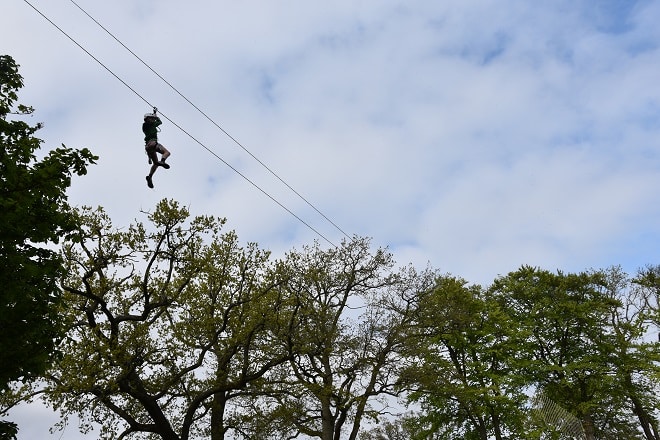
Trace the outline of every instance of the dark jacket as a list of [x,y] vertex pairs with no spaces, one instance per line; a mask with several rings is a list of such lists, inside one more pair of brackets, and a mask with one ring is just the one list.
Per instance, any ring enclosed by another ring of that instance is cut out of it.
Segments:
[[142,130],[145,135],[145,144],[152,140],[157,141],[157,135],[158,131],[157,127],[163,123],[157,116],[154,118],[146,118],[142,126]]

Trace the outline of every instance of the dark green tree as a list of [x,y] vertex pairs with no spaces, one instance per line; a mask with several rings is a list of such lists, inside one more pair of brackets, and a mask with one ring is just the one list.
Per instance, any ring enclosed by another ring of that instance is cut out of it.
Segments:
[[[420,361],[407,369],[406,378],[413,390],[410,397],[422,407],[416,417],[408,417],[408,425],[413,427],[413,439],[504,439],[525,438],[558,439],[567,434],[567,426],[557,421],[557,410],[576,422],[569,429],[578,429],[585,438],[658,440],[660,346],[652,336],[657,322],[658,269],[649,267],[632,279],[618,268],[567,274],[525,266],[498,279],[486,290],[455,277],[439,277],[435,288],[420,298],[416,344],[411,345],[411,358]],[[541,399],[529,399],[525,394],[536,389]]]
[[659,401],[653,392],[657,390],[657,382],[653,383],[652,377],[658,366],[658,346],[645,342],[644,303],[634,298],[635,292],[630,289],[630,280],[618,268],[572,274],[556,273],[530,267],[522,268],[496,280],[490,290],[512,323],[527,339],[520,344],[524,348],[519,354],[530,361],[524,371],[531,386],[539,387],[548,398],[580,419],[587,439],[602,438],[633,439],[646,438],[655,440],[655,436],[649,436],[657,425],[651,417]]
[[492,438],[496,439],[531,438],[523,429],[525,417],[523,408],[526,398],[523,389],[525,382],[512,362],[519,347],[519,336],[496,302],[489,299],[486,292],[479,285],[470,285],[463,279],[451,276],[437,277],[434,287],[419,297],[414,349],[409,354],[420,361],[413,362],[406,372],[407,381],[412,390],[410,400],[419,404],[422,409],[417,420],[418,431],[415,438],[486,440]]
[[49,246],[58,242],[62,235],[73,229],[74,224],[66,193],[73,174],[85,175],[89,164],[94,163],[97,158],[88,149],[74,150],[63,146],[51,151],[39,160],[36,156],[43,142],[34,136],[41,124],[31,126],[20,119],[32,114],[32,108],[16,103],[18,90],[24,85],[13,57],[2,55],[0,59],[0,286],[0,354],[0,392],[5,392],[10,382],[43,373],[56,354],[54,348],[62,333],[57,308],[60,298],[57,280],[62,274],[62,260]]

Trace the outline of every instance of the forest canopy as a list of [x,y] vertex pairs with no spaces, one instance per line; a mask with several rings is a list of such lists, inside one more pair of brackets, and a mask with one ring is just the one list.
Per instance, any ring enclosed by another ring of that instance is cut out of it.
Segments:
[[[58,309],[67,333],[56,347],[61,354],[43,378],[17,393],[39,393],[66,417],[79,416],[84,431],[98,426],[104,439],[132,438],[147,434],[164,439],[286,438],[353,439],[398,438],[423,439],[544,439],[562,435],[572,419],[580,438],[633,438],[657,440],[659,360],[657,295],[660,290],[658,267],[647,267],[630,276],[617,267],[568,274],[524,266],[483,287],[431,268],[398,267],[387,249],[372,249],[369,239],[355,237],[327,250],[317,244],[292,250],[278,260],[254,243],[242,245],[233,231],[224,231],[225,220],[211,216],[193,216],[175,201],[164,199],[145,217],[149,221],[116,228],[102,208],[76,210],[76,228],[61,245],[65,270],[60,282],[63,300]],[[550,405],[565,412],[562,420],[551,417]]]

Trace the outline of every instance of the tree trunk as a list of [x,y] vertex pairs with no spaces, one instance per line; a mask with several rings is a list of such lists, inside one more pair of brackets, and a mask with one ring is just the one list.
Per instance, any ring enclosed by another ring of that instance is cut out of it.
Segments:
[[213,396],[213,400],[211,404],[211,440],[224,440],[227,429],[224,424],[224,416],[226,404],[226,392],[220,392],[222,393],[217,393]]
[[153,432],[163,440],[181,440],[179,436],[174,432],[169,420],[163,412],[156,399],[147,392],[140,377],[133,369],[124,377],[119,380],[118,383],[120,390],[129,395],[140,403],[147,413],[153,422]]
[[593,420],[589,414],[586,414],[583,419],[582,422],[583,427],[585,434],[586,440],[596,440],[595,433],[595,428]]
[[645,436],[647,440],[660,440],[658,429],[653,419],[643,406],[640,400],[633,395],[629,395],[633,405],[633,411],[637,417],[644,432]]
[[643,430],[647,440],[660,440],[660,436],[658,432],[658,428],[653,418],[644,407],[640,399],[635,394],[634,388],[631,375],[628,373],[625,378],[626,389],[628,397],[632,403],[634,413],[637,417]]
[[326,397],[321,399],[322,434],[322,440],[334,440],[334,419],[332,415],[332,411],[330,405],[330,399]]
[[491,407],[491,418],[493,425],[496,440],[502,440],[503,438],[502,434],[500,418],[495,409]]
[[477,415],[475,422],[477,422],[473,425],[477,428],[478,435],[480,440],[488,440],[488,431],[486,425],[486,424],[483,418]]

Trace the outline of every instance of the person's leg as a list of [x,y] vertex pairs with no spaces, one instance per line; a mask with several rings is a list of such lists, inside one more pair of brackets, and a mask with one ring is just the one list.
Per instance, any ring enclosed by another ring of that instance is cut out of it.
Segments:
[[153,188],[154,187],[152,179],[152,177],[158,167],[158,162],[152,159],[152,165],[148,176],[146,176],[147,183],[149,188]]
[[154,142],[150,142],[145,148],[148,156],[150,160],[151,166],[149,174],[146,178],[149,189],[154,187],[152,180],[152,177],[159,165],[157,153],[156,154],[157,148],[157,144]]
[[155,150],[162,154],[161,155],[161,161],[160,159],[159,165],[164,167],[164,168],[168,169],[171,167],[165,161],[170,155],[171,154],[162,144],[158,144]]
[[163,162],[171,155],[170,151],[165,148],[165,147],[161,145],[160,144],[162,157],[161,158],[161,162]]
[[153,161],[153,163],[150,169],[149,177],[150,175],[150,177],[153,176],[153,175],[158,168],[159,165],[157,161]]

